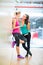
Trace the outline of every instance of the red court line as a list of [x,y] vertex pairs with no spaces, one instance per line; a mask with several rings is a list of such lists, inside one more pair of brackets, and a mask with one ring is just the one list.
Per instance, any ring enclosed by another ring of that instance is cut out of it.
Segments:
[[43,8],[43,6],[15,6],[15,8]]
[[0,6],[0,9],[2,7],[6,8],[10,7],[13,8],[11,7],[18,8],[43,8],[43,6]]

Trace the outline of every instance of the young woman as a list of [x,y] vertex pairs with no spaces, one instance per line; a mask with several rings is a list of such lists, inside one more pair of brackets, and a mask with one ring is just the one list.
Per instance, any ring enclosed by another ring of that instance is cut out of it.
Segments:
[[20,51],[19,46],[20,43],[24,44],[27,40],[26,39],[20,32],[20,27],[19,22],[20,12],[19,11],[15,13],[15,18],[13,18],[12,22],[12,26],[13,30],[12,33],[15,38],[16,42],[16,46],[17,56],[19,58],[25,58],[20,55],[20,53],[19,49]]
[[26,14],[24,15],[23,16],[22,21],[22,25],[21,30],[23,35],[27,40],[27,49],[25,44],[22,44],[23,48],[27,51],[26,56],[27,58],[29,53],[30,56],[32,56],[32,53],[30,51],[30,41],[31,37],[30,28],[29,16]]

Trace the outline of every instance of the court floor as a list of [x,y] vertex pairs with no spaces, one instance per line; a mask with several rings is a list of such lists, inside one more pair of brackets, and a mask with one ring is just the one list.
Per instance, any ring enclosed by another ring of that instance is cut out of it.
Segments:
[[[30,57],[22,59],[17,59],[16,49],[16,45],[14,48],[0,48],[0,65],[43,65],[43,48],[31,48],[31,51],[33,55],[32,57],[28,56]],[[20,48],[20,51],[21,55],[25,56],[26,52],[23,48]]]

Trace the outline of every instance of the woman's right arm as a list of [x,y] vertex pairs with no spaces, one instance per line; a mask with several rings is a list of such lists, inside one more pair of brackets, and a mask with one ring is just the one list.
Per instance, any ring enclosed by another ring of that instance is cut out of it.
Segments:
[[16,19],[13,18],[12,21],[12,28],[15,29],[16,28],[15,24],[16,26]]
[[24,25],[24,21],[22,19],[21,27],[25,26]]

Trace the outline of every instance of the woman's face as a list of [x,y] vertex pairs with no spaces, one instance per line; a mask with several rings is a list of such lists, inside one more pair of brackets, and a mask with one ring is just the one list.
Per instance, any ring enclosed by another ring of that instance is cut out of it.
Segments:
[[23,15],[22,19],[25,20],[26,19],[26,15]]
[[19,18],[21,14],[19,12],[18,17]]

